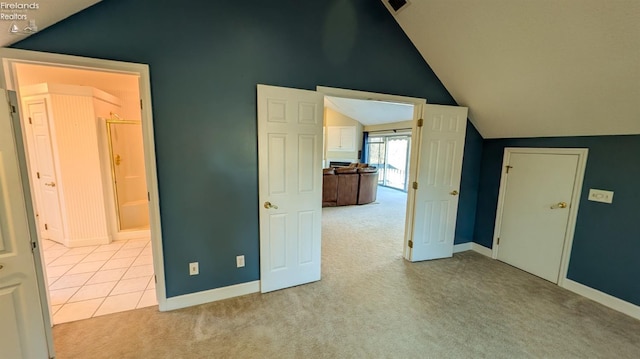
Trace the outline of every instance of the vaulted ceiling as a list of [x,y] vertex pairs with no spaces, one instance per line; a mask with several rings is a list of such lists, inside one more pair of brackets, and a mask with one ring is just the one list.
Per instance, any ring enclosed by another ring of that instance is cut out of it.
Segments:
[[481,0],[412,0],[396,13],[389,6],[386,0],[381,0],[458,103],[470,108],[469,117],[484,138],[533,137],[622,134],[640,134],[640,0]]

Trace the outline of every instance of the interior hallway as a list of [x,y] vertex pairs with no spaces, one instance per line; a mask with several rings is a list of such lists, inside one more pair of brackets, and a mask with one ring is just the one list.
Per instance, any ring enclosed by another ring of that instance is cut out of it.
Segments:
[[636,358],[640,350],[640,322],[515,268],[472,252],[460,253],[449,259],[411,263],[402,260],[402,236],[404,209],[394,197],[379,193],[377,205],[323,208],[322,281],[265,294],[254,294],[180,310],[161,313],[154,307],[114,314],[56,326],[54,332],[57,358],[227,358],[601,358]]

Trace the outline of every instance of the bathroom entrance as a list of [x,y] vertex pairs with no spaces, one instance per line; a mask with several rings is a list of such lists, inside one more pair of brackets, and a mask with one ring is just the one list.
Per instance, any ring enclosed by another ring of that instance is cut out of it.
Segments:
[[53,325],[157,304],[149,219],[149,205],[144,152],[138,75],[27,63],[14,63],[14,78],[20,109],[33,201],[51,318]]

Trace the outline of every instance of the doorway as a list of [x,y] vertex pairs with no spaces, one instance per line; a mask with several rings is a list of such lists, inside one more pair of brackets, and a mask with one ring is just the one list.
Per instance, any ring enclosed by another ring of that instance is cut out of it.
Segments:
[[493,256],[497,259],[559,285],[566,276],[582,183],[588,149],[505,148],[494,243]]
[[26,138],[25,149],[33,189],[33,203],[43,257],[52,324],[58,324],[157,304],[155,289],[144,160],[138,76],[36,64],[16,63],[13,68]]

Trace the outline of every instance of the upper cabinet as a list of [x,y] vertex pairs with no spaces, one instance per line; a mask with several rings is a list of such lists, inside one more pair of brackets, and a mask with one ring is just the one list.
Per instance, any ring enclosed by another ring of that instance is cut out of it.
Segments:
[[327,151],[356,151],[356,126],[327,126]]

